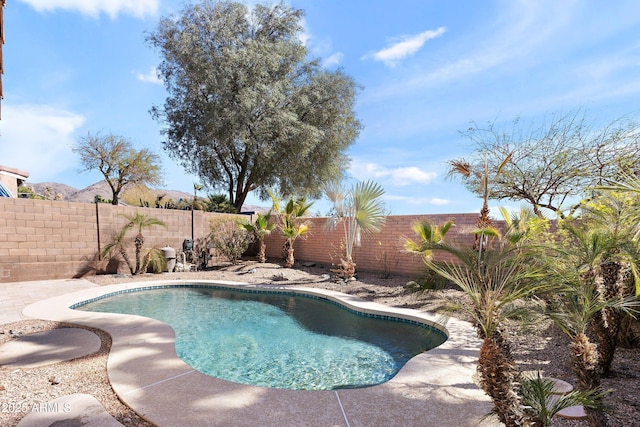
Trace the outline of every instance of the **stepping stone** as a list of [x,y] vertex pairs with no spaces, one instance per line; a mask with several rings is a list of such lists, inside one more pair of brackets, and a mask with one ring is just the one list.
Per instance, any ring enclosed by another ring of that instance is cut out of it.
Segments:
[[45,403],[35,404],[30,408],[30,412],[17,424],[17,427],[67,426],[80,427],[86,426],[97,427],[122,427],[123,425],[110,415],[96,398],[87,394],[72,394],[55,399]]
[[99,351],[101,344],[100,338],[95,334],[85,329],[77,328],[60,328],[48,331],[21,336],[0,346],[0,365],[5,367],[28,368],[42,366],[76,358]]
[[560,411],[555,414],[556,416],[568,419],[582,419],[588,417],[583,406],[571,406]]
[[[583,406],[572,406],[557,412],[555,416],[567,419],[581,419],[586,418],[586,413]],[[573,391],[573,386],[567,382],[558,379],[552,378],[544,378],[553,382],[554,386],[552,391],[554,394],[559,396]]]
[[542,379],[550,381],[554,384],[552,391],[553,394],[565,394],[570,392],[573,391],[573,386],[569,383],[559,379],[551,378],[547,377]]

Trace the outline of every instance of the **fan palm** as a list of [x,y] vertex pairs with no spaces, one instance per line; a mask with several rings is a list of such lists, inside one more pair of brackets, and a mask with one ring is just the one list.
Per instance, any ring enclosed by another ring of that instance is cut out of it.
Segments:
[[386,219],[386,213],[381,198],[384,193],[383,188],[377,183],[370,181],[356,183],[347,192],[337,181],[325,186],[325,194],[334,205],[334,214],[329,220],[330,227],[334,227],[341,222],[344,233],[344,253],[341,258],[339,267],[335,272],[341,277],[347,279],[355,276],[356,265],[353,259],[353,247],[360,246],[362,236],[379,232],[382,228]]
[[309,224],[302,219],[313,204],[313,202],[307,202],[305,197],[290,198],[283,208],[280,202],[279,198],[272,193],[270,193],[273,203],[274,210],[279,214],[280,222],[280,227],[285,238],[283,253],[286,267],[290,268],[294,266],[295,261],[294,254],[294,243],[296,239],[305,235],[309,230]]
[[272,212],[271,210],[265,214],[257,213],[256,218],[254,223],[242,223],[241,226],[250,233],[252,233],[259,242],[259,249],[257,258],[260,263],[266,263],[266,248],[265,237],[271,233],[276,226],[276,224],[270,221]]

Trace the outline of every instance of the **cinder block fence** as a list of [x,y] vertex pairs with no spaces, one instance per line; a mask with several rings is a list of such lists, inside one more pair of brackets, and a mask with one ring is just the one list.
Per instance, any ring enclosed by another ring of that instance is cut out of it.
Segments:
[[[188,211],[41,200],[0,198],[0,282],[10,282],[77,277],[96,256],[101,248],[112,240],[112,236],[127,222],[124,216],[138,212],[162,220],[167,227],[153,227],[144,231],[145,247],[159,247],[170,246],[180,250],[184,240],[193,237],[196,241],[206,239],[210,232],[210,221],[223,214],[194,211]],[[363,240],[361,246],[354,249],[354,258],[358,271],[389,272],[395,275],[412,276],[422,271],[424,265],[421,257],[403,252],[403,242],[406,237],[414,237],[412,225],[427,218],[438,225],[452,219],[456,225],[449,233],[450,241],[471,245],[474,238],[467,232],[475,225],[478,213],[460,214],[389,216],[381,232]],[[326,227],[327,218],[309,218],[311,231],[305,239],[298,239],[294,244],[296,260],[302,262],[314,262],[328,265],[338,261],[344,232],[341,227],[331,230]],[[274,261],[280,260],[284,240],[276,229],[267,239],[267,256]],[[247,220],[246,216],[228,216],[232,220]],[[128,272],[121,267],[121,272]]]
[[[162,220],[167,227],[156,226],[144,230],[145,247],[160,247],[169,246],[180,249],[185,239],[192,238],[192,212],[188,211],[82,203],[25,199],[0,198],[0,282],[8,282],[51,279],[71,278],[79,274],[98,253],[127,222],[126,215],[132,216],[137,212]],[[193,240],[204,238],[210,233],[210,219],[221,214],[193,211]],[[127,272],[121,267],[122,272]]]
[[[441,225],[451,219],[455,225],[447,235],[448,242],[463,245],[473,245],[474,237],[468,232],[474,228],[479,214],[471,213],[469,214],[444,214],[388,216],[381,231],[362,239],[360,246],[356,246],[353,251],[353,257],[359,271],[364,271],[385,273],[389,272],[395,275],[414,276],[424,271],[424,263],[421,256],[404,252],[404,243],[407,238],[416,239],[412,228],[415,223],[428,220],[437,225]],[[338,264],[341,248],[341,243],[344,239],[344,230],[340,224],[334,229],[327,228],[327,218],[309,218],[310,231],[306,238],[300,238],[295,241],[294,248],[295,261],[312,261],[329,266],[333,263]],[[276,231],[267,237],[267,256],[274,259],[281,258],[284,239]]]

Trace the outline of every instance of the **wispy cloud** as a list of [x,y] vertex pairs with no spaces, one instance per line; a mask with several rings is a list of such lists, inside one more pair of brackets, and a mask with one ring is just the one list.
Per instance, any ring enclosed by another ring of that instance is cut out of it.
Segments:
[[322,63],[324,67],[331,67],[340,64],[344,55],[340,52],[337,52],[323,59]]
[[310,42],[312,38],[312,36],[308,28],[308,24],[304,18],[303,19],[302,17],[301,22],[302,31],[299,32],[297,36],[299,41],[303,44],[303,45],[308,47]]
[[[2,158],[3,164],[30,172],[30,179],[36,182],[41,181],[47,181],[54,178],[56,174],[74,167],[75,162],[75,156],[70,149],[75,141],[75,132],[85,123],[85,118],[80,114],[47,105],[34,105],[30,104],[14,105],[7,103],[2,108],[3,117],[0,123],[0,132],[5,143],[15,145],[13,150],[4,150]],[[24,155],[29,153],[38,153],[35,155]]]
[[112,19],[116,18],[120,13],[127,14],[140,18],[150,15],[157,15],[160,0],[18,0],[29,5],[39,12],[51,12],[59,9],[78,12],[93,17],[99,17],[100,14],[105,13]]
[[428,171],[424,171],[414,166],[391,168],[384,167],[375,163],[362,163],[354,160],[350,169],[351,175],[360,180],[365,180],[369,179],[378,180],[384,180],[395,186],[406,186],[414,184],[428,184],[438,175],[434,172]]
[[387,65],[393,67],[401,60],[416,53],[427,41],[438,37],[444,34],[446,31],[446,27],[440,27],[435,30],[428,30],[413,36],[404,36],[401,40],[390,46],[381,50],[364,56],[363,59],[371,58],[377,61],[383,62]]
[[[567,28],[575,27],[579,17],[576,13],[577,4],[575,0],[560,2],[549,0],[547,1],[528,1],[506,2],[495,19],[485,24],[479,24],[468,37],[457,39],[449,39],[446,46],[442,52],[438,63],[420,68],[412,75],[405,75],[401,81],[393,82],[369,90],[371,101],[379,102],[383,99],[444,87],[454,82],[468,83],[492,75],[497,72],[506,76],[522,73],[524,69],[537,66],[562,51],[582,42],[582,38],[566,32]],[[592,30],[584,30],[588,33]]]
[[398,202],[405,203],[414,206],[445,206],[450,204],[451,200],[440,198],[435,197],[431,198],[423,197],[408,196],[396,195],[385,195],[385,201],[397,203]]
[[148,83],[157,84],[161,85],[163,83],[161,79],[158,77],[157,71],[158,70],[154,67],[153,66],[147,74],[139,73],[136,74],[137,79],[143,82]]

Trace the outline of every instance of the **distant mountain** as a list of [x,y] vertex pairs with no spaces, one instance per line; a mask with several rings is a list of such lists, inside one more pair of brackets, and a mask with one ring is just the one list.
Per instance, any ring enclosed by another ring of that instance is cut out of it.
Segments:
[[34,192],[40,195],[44,195],[48,192],[54,196],[60,194],[63,200],[70,201],[74,201],[70,198],[79,191],[76,188],[63,184],[51,182],[46,182],[44,183],[39,183],[33,184],[29,183],[25,183],[25,186],[32,188]]
[[[54,196],[59,194],[64,201],[83,203],[94,203],[96,194],[105,199],[112,199],[112,192],[106,181],[102,180],[83,189],[77,189],[68,185],[54,182],[34,183],[25,183],[25,186],[32,188],[34,192],[40,195],[44,195],[48,193]],[[158,189],[153,189],[154,194],[159,195],[164,195],[164,200],[172,199],[177,202],[181,200],[191,200],[194,196],[188,193],[176,190]],[[253,206],[245,205],[242,210],[244,212],[264,212],[268,211],[269,207]]]

